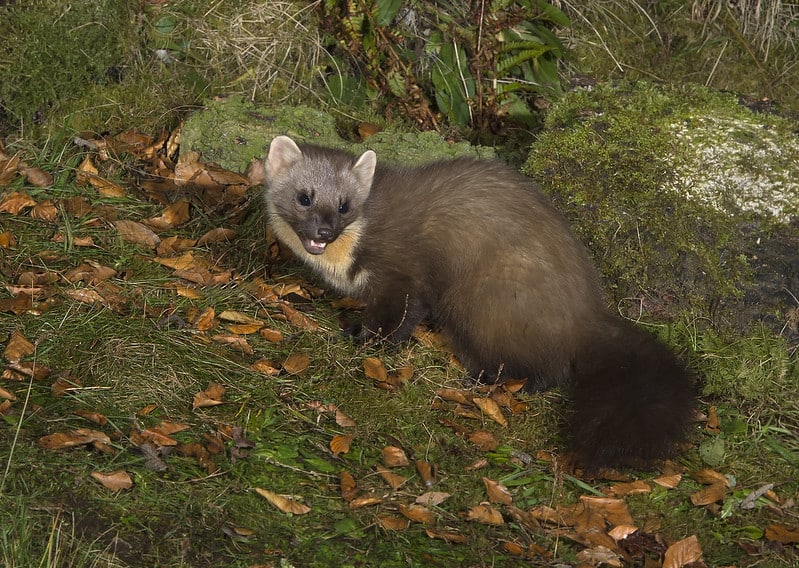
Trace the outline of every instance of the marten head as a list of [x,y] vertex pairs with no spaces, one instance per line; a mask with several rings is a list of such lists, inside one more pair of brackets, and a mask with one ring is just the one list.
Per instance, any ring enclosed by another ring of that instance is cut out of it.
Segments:
[[279,218],[290,226],[308,253],[318,255],[324,253],[328,244],[336,240],[345,228],[359,218],[360,210],[370,191],[376,166],[376,154],[370,150],[357,157],[345,152],[307,145],[300,147],[287,136],[278,136],[271,142],[266,163],[267,200],[270,207],[270,214]]

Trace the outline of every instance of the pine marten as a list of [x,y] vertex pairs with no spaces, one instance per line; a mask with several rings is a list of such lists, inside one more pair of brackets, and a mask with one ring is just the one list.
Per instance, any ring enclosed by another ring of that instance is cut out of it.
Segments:
[[339,292],[364,300],[362,337],[406,341],[420,322],[427,321],[441,329],[450,339],[456,355],[472,376],[486,383],[502,378],[527,378],[527,389],[534,391],[558,386],[566,388],[571,405],[566,433],[573,461],[584,467],[627,466],[650,467],[661,459],[674,456],[686,438],[695,400],[692,374],[665,345],[633,324],[609,313],[594,265],[566,221],[531,180],[498,161],[461,158],[415,167],[397,167],[380,165],[373,150],[357,155],[312,145],[299,145],[284,135],[272,140],[266,162],[268,217],[276,237]]

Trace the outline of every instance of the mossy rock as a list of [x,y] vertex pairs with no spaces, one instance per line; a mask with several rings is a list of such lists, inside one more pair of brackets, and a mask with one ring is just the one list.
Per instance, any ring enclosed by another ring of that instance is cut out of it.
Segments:
[[204,160],[214,162],[233,171],[244,171],[252,159],[260,159],[266,156],[269,144],[276,135],[287,135],[299,142],[313,143],[335,148],[345,149],[357,153],[370,149],[376,152],[379,160],[405,164],[412,164],[467,155],[478,157],[494,157],[494,150],[488,147],[472,146],[465,142],[450,143],[434,132],[405,132],[390,130],[378,132],[361,143],[349,142],[339,135],[334,117],[322,111],[302,106],[274,107],[256,105],[241,97],[229,97],[208,102],[205,109],[189,117],[183,127],[181,135],[181,149],[198,151]]
[[557,205],[571,219],[579,235],[591,249],[614,299],[628,315],[672,316],[686,310],[717,325],[745,328],[754,320],[768,321],[775,326],[784,325],[796,303],[789,293],[799,285],[799,231],[795,220],[799,211],[799,143],[794,122],[770,114],[756,114],[740,104],[737,97],[698,86],[666,87],[643,82],[600,86],[592,91],[573,91],[556,104],[548,116],[544,131],[532,147],[523,171],[541,183]]

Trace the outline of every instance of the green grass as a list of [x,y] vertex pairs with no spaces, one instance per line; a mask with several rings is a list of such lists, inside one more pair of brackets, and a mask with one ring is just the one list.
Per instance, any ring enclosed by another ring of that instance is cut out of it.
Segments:
[[[486,499],[482,476],[507,484],[519,508],[567,505],[607,487],[602,482],[571,479],[545,460],[520,461],[514,452],[559,451],[557,427],[561,409],[558,392],[527,397],[528,411],[509,417],[510,427],[458,417],[451,409],[432,405],[436,388],[462,386],[462,372],[449,363],[447,354],[416,342],[396,348],[364,348],[342,337],[329,297],[295,305],[320,325],[320,331],[306,331],[286,321],[279,306],[255,299],[249,285],[256,277],[309,279],[296,264],[267,262],[259,200],[254,200],[234,242],[195,250],[236,271],[232,283],[202,289],[200,298],[188,300],[164,285],[176,281],[169,270],[150,261],[153,252],[122,242],[109,222],[96,223],[97,213],[113,211],[121,218],[140,219],[157,214],[160,207],[140,199],[133,190],[125,199],[108,200],[74,184],[72,173],[81,156],[51,149],[30,158],[56,173],[56,185],[47,189],[26,188],[37,200],[85,196],[96,208],[83,218],[72,218],[64,211],[50,224],[22,215],[0,214],[4,229],[16,235],[17,247],[2,250],[1,279],[9,285],[22,270],[49,270],[61,274],[88,259],[120,271],[110,282],[122,300],[116,309],[76,302],[65,294],[74,286],[61,281],[43,313],[1,314],[0,341],[4,346],[16,329],[36,344],[36,352],[26,359],[52,368],[51,376],[39,381],[1,382],[17,396],[0,429],[3,476],[0,497],[0,541],[6,566],[246,566],[271,563],[299,566],[511,565],[519,561],[501,547],[504,542],[541,545],[553,558],[536,557],[533,564],[573,563],[581,547],[544,530],[531,531],[508,516],[504,525],[493,527],[464,520],[464,511]],[[773,522],[791,522],[762,500],[750,511],[737,506],[746,494],[770,481],[785,500],[799,489],[794,474],[799,447],[796,431],[795,354],[765,330],[735,338],[704,329],[687,318],[662,331],[669,342],[684,351],[707,379],[705,403],[720,407],[725,453],[717,469],[735,478],[738,485],[716,512],[690,505],[689,495],[701,487],[687,476],[677,488],[626,498],[636,523],[672,541],[697,533],[708,565],[750,565],[739,543],[761,547],[762,562],[790,562],[796,551],[769,547],[750,535]],[[206,443],[208,437],[238,426],[252,447],[238,448],[227,438],[224,452],[213,455],[214,473],[177,450],[162,456],[166,471],[151,470],[130,437],[165,420],[190,426],[174,436],[182,444]],[[278,345],[249,335],[254,354],[243,354],[211,339],[223,326],[204,333],[178,322],[207,307],[255,314],[286,336]],[[429,489],[453,495],[434,509],[438,529],[456,529],[469,540],[463,545],[430,538],[420,523],[401,531],[385,531],[376,520]],[[409,480],[395,492],[375,472],[385,445],[401,446],[412,460],[422,459],[436,466],[435,485],[427,487],[413,465],[393,470]],[[50,451],[36,444],[40,436],[90,427],[110,435],[116,453],[108,454],[86,447]],[[361,368],[365,356],[379,356],[391,370],[412,363],[413,378],[394,394],[377,388]],[[248,368],[262,356],[279,363],[295,351],[307,354],[311,361],[304,374],[267,377]],[[383,498],[381,505],[352,510],[339,494],[340,472],[351,472],[363,493]],[[253,490],[257,487],[297,497],[311,507],[311,514],[294,516],[278,511]],[[496,451],[482,452],[440,420],[493,431],[501,445]],[[91,472],[127,471],[135,483],[131,489],[113,493],[93,480]],[[223,405],[192,410],[192,397],[213,382],[227,387]],[[703,467],[697,448],[715,438],[698,429],[680,462],[688,474]],[[196,213],[191,222],[172,232],[195,237],[225,220]],[[95,248],[51,243],[55,232],[94,237]],[[339,433],[356,435],[348,454],[333,455],[329,441]],[[319,404],[335,406],[355,421],[356,428],[339,427],[332,413],[317,412]],[[80,384],[63,396],[54,395],[50,386],[61,375]],[[782,362],[782,375],[763,367],[762,377],[752,382],[753,362]],[[76,410],[100,411],[109,421],[100,427],[72,413]],[[122,182],[129,181],[125,161],[103,165]],[[151,414],[138,415],[147,405],[156,405]],[[485,458],[483,468],[467,467]]]

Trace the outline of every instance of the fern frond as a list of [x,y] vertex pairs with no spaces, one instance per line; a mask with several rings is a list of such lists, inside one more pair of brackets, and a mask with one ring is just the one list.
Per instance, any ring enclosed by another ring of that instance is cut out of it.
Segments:
[[540,46],[533,49],[528,49],[521,51],[514,55],[504,58],[497,63],[496,72],[498,76],[504,74],[507,70],[517,66],[520,66],[528,62],[533,63],[543,55],[552,50],[552,48],[547,46]]

